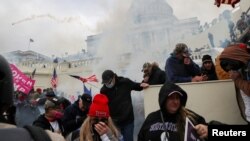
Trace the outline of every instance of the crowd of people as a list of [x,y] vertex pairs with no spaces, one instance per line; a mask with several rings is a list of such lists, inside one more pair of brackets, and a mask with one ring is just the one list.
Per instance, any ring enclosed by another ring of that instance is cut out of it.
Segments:
[[[202,57],[202,66],[198,66],[191,58],[187,45],[183,43],[178,43],[170,56],[166,61],[165,71],[161,70],[157,62],[151,63],[147,62],[142,66],[143,80],[139,83],[118,75],[111,70],[105,70],[102,74],[102,82],[103,86],[100,90],[100,94],[96,94],[93,99],[89,94],[82,94],[72,105],[67,99],[56,96],[52,89],[45,89],[44,91],[38,89],[30,94],[28,100],[31,105],[42,104],[45,112],[37,116],[32,125],[44,130],[50,136],[55,134],[61,136],[63,140],[76,141],[78,140],[83,141],[87,140],[94,141],[133,141],[134,135],[134,114],[131,93],[133,90],[140,91],[147,88],[150,85],[163,84],[159,93],[159,101],[160,109],[149,114],[146,118],[142,126],[138,135],[138,141],[150,140],[161,141],[167,138],[171,140],[178,141],[184,139],[184,127],[186,118],[190,119],[195,126],[196,131],[201,139],[207,139],[208,129],[205,119],[190,109],[184,108],[187,101],[187,93],[174,83],[194,82],[218,80],[216,69],[212,58],[209,54]],[[218,56],[221,71],[224,71],[235,83],[237,88],[241,90],[246,109],[250,109],[249,102],[249,81],[250,76],[248,71],[250,63],[249,64],[250,57],[248,45],[240,43],[229,46]],[[6,103],[1,99],[1,122],[16,124],[14,116],[15,110],[7,107],[13,105],[12,96],[16,97],[15,104],[17,105],[23,101],[27,100],[21,92],[13,92],[13,84],[11,75],[7,61],[2,57],[2,61],[5,66],[1,66],[6,74],[1,76],[7,77],[8,86],[4,86],[5,83],[1,82],[1,94],[7,97],[10,102]],[[250,122],[250,113],[246,113],[247,121]]]
[[[52,89],[42,89],[32,90],[29,95],[19,92],[14,92],[12,74],[8,62],[0,54],[0,136],[2,141],[23,140],[28,141],[35,140],[52,141],[50,140],[63,141],[134,141],[134,110],[132,100],[131,92],[146,89],[151,85],[161,85],[158,102],[160,109],[149,114],[145,119],[138,134],[138,141],[164,141],[168,140],[175,141],[184,141],[185,125],[187,118],[191,121],[198,136],[202,140],[208,140],[208,124],[202,115],[199,115],[190,109],[185,107],[188,97],[187,92],[174,83],[198,82],[225,79],[232,79],[237,89],[241,91],[241,95],[246,109],[246,121],[250,124],[250,62],[250,44],[236,43],[227,46],[219,56],[214,60],[207,54],[202,56],[202,66],[197,65],[192,59],[188,46],[183,43],[178,43],[165,63],[165,70],[162,70],[157,62],[145,62],[142,67],[143,77],[141,82],[135,82],[128,78],[122,76],[118,76],[113,70],[105,70],[102,74],[102,86],[99,93],[92,97],[90,94],[84,93],[73,103],[63,97],[57,96]],[[21,104],[37,107],[35,105],[42,105],[39,110],[39,115],[35,116],[30,123],[22,125],[20,120],[18,129],[15,117],[16,113],[22,114],[18,108]],[[24,128],[19,127],[24,126]]]

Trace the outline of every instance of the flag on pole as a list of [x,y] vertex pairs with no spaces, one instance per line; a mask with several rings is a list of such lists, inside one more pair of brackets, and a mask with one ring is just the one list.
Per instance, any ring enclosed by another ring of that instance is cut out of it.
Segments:
[[30,37],[30,42],[34,42],[35,41],[31,38]]
[[92,96],[92,92],[91,87],[89,90],[83,83],[84,91],[83,93],[86,94],[90,94],[88,95]]
[[96,75],[93,75],[91,76],[87,78],[86,77],[87,81],[92,82],[98,82],[97,77],[96,79]]
[[56,88],[57,86],[58,81],[55,67],[53,73],[51,80],[51,84],[53,88]]
[[31,74],[30,79],[33,79],[35,75],[36,71],[36,67]]
[[96,79],[96,75],[93,75],[89,77],[85,78],[75,75],[70,75],[71,77],[81,80],[83,83],[88,82],[98,82],[97,77]]

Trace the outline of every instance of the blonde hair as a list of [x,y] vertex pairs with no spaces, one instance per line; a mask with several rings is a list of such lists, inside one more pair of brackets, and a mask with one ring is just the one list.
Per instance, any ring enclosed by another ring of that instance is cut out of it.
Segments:
[[[88,116],[84,121],[80,129],[80,141],[93,141],[93,136],[92,138],[93,132],[93,130],[91,120],[92,120],[90,116]],[[119,132],[115,126],[110,116],[108,119],[108,123],[107,125],[110,129],[112,134],[113,134],[114,137],[118,139],[119,137]]]

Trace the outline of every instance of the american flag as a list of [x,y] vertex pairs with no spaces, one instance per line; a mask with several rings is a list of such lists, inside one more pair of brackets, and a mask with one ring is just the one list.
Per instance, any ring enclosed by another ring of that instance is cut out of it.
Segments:
[[90,77],[84,78],[77,75],[70,75],[70,76],[80,80],[84,83],[87,82],[98,82],[97,77],[96,79],[96,75],[91,75]]
[[215,0],[215,5],[217,5],[217,7],[220,7],[221,4],[227,4],[232,5],[233,9],[234,8],[236,4],[240,2],[240,0]]
[[56,88],[57,86],[58,81],[55,67],[53,73],[51,80],[51,84],[53,88]]

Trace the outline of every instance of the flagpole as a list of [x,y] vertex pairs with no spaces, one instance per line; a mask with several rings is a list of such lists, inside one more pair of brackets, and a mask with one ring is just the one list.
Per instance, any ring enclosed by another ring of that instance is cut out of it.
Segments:
[[29,39],[28,50],[29,52],[30,49],[30,41]]

